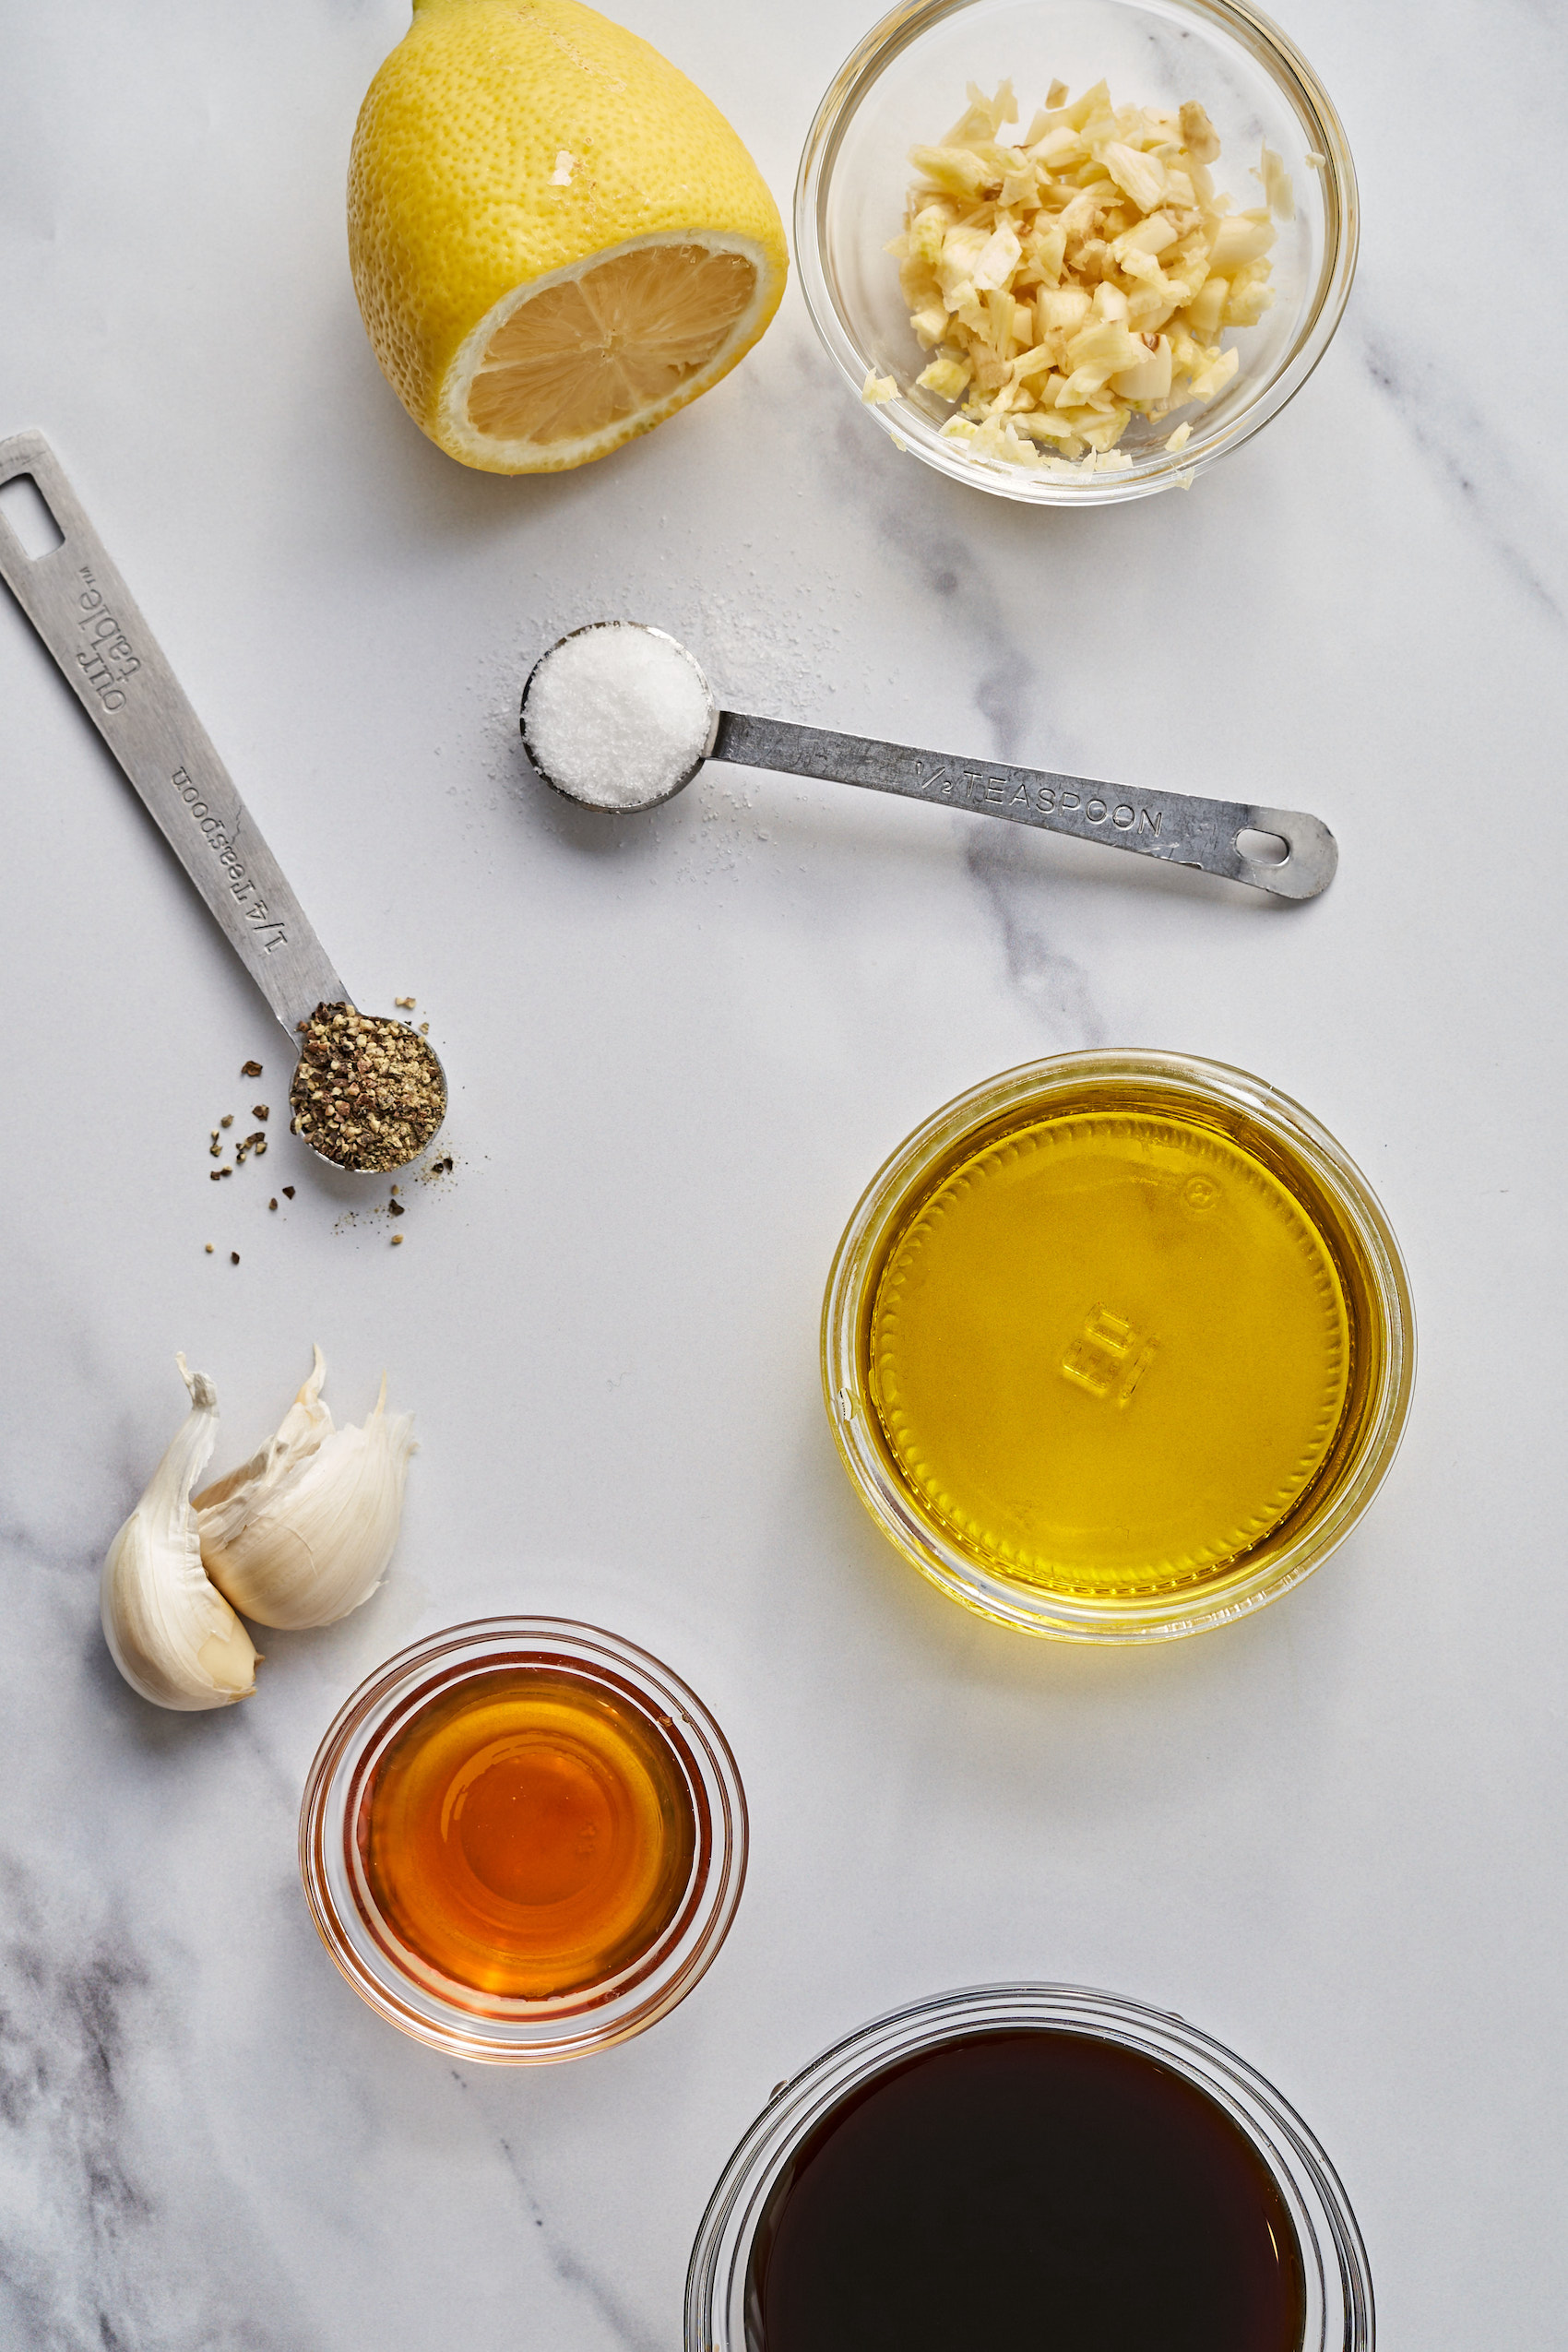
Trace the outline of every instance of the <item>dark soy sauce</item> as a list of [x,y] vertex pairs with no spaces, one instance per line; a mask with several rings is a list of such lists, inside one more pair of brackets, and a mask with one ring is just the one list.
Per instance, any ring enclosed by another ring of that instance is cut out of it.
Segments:
[[1306,2289],[1301,2251],[1277,2185],[1240,2129],[1216,2102],[1167,2065],[1085,2034],[1039,2029],[975,2034],[898,2061],[839,2103],[804,2141],[774,2191],[753,2241],[747,2292],[747,2352],[1302,2352]]

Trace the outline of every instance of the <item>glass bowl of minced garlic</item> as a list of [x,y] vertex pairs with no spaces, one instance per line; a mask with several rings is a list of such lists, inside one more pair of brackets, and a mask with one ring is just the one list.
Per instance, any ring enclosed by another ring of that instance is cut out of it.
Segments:
[[796,252],[806,299],[827,353],[897,446],[959,481],[1028,504],[1104,505],[1181,486],[1276,415],[1308,378],[1334,335],[1353,278],[1359,231],[1355,173],[1339,117],[1313,72],[1277,27],[1233,0],[915,0],[868,33],[826,92],[804,147],[795,197]]

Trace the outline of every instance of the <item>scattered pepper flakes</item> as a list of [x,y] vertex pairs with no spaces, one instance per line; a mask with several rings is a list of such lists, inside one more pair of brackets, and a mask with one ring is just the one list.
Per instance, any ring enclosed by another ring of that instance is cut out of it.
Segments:
[[234,1114],[225,1114],[220,1118],[220,1130],[228,1130],[234,1123]]
[[416,998],[411,995],[395,997],[395,1004],[398,1008],[412,1010],[416,1008]]
[[391,1237],[391,1246],[400,1246],[405,1237],[400,1232]]
[[429,1029],[429,1024],[427,1020],[419,1025],[419,1034],[422,1037],[428,1037]]
[[269,1198],[268,1206],[269,1211],[276,1211],[279,1206],[277,1196]]
[[269,1119],[269,1105],[257,1103],[253,1106],[253,1116],[264,1123]]
[[281,1188],[283,1196],[291,1200],[295,1196],[295,1188],[291,1185],[286,1185]]
[[209,1242],[205,1245],[205,1253],[211,1254],[214,1253],[214,1245]]
[[267,1143],[265,1137],[255,1139],[254,1147],[257,1157],[264,1156],[267,1148]]
[[263,1066],[259,1061],[249,1059],[242,1066],[241,1076],[251,1077],[261,1075]]
[[216,1171],[219,1178],[229,1178],[233,1171],[232,1168],[224,1167]]
[[227,1171],[220,1169],[209,1170],[209,1181],[217,1182]]
[[395,1218],[400,1218],[406,1213],[404,1205],[394,1198],[388,1202],[388,1214]]
[[220,1142],[214,1140],[209,1146],[209,1157],[216,1158],[221,1158],[223,1146]]
[[236,1252],[231,1251],[231,1264],[237,1265],[241,1263],[240,1254]]

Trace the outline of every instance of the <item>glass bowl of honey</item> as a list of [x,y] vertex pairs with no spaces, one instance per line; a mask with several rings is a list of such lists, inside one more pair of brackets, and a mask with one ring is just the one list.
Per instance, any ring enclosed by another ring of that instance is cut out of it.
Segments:
[[644,2030],[682,1999],[709,1966],[736,1912],[746,1868],[747,1831],[744,1795],[731,1752],[711,1714],[671,1669],[616,1634],[556,1618],[516,1616],[446,1629],[394,1657],[347,1702],[323,1740],[305,1788],[299,1829],[302,1874],[315,1925],[339,1968],[373,2009],[405,2032],[456,2057],[505,2063],[544,2062],[586,2054]]
[[1184,2021],[1110,1994],[1053,1985],[1008,1985],[947,1993],[875,2021],[778,2087],[730,2160],[699,2228],[687,2276],[684,2352],[952,2352],[957,2346],[1091,2345],[1120,2352],[1371,2352],[1375,2335],[1371,2276],[1357,2219],[1331,2162],[1301,2118],[1253,2068]]
[[1246,1072],[1171,1053],[1100,1051],[1039,1061],[986,1081],[940,1111],[895,1151],[857,1206],[833,1264],[822,1320],[825,1398],[840,1455],[871,1516],[909,1561],[953,1598],[1006,1626],[1061,1639],[1124,1644],[1185,1635],[1236,1619],[1298,1584],[1349,1534],[1392,1464],[1408,1410],[1416,1358],[1409,1285],[1391,1228],[1369,1184],[1337,1143],[1298,1104]]

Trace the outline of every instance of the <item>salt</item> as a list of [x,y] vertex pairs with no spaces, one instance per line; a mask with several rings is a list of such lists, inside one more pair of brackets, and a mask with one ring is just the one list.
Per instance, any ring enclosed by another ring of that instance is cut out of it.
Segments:
[[561,641],[534,668],[524,700],[523,734],[529,754],[544,778],[573,798],[600,810],[629,810],[652,806],[680,789],[707,754],[714,719],[712,699],[701,671],[683,647],[664,634],[637,624],[605,623],[576,631]]

